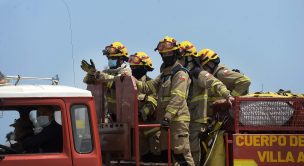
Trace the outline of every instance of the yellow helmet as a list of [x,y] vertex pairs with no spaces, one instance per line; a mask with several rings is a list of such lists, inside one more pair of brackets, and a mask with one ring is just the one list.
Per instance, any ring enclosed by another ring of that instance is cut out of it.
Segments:
[[184,41],[179,44],[180,50],[182,52],[184,52],[184,55],[182,56],[189,56],[198,57],[197,51],[195,47],[191,42],[187,41]]
[[130,54],[129,61],[130,66],[144,66],[148,67],[149,71],[152,71],[154,68],[152,64],[152,61],[150,57],[144,52],[136,52],[135,54],[131,55]]
[[115,42],[110,45],[105,47],[104,51],[103,49],[103,54],[109,57],[118,57],[123,56],[128,58],[128,54],[127,49],[121,42]]
[[165,36],[165,38],[159,41],[159,42],[156,48],[154,50],[156,51],[157,49],[159,53],[163,53],[173,51],[179,49],[179,47],[177,41],[175,39],[168,36]]
[[209,49],[204,49],[200,51],[199,50],[198,56],[201,57],[203,65],[207,64],[209,61],[214,60],[220,57],[213,51]]

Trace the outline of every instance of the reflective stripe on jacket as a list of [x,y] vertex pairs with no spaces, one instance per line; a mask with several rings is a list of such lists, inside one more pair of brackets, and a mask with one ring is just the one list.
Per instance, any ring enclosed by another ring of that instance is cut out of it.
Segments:
[[190,121],[190,115],[186,101],[191,80],[189,77],[188,73],[182,70],[178,71],[176,74],[172,75],[172,70],[178,65],[180,65],[177,61],[174,65],[166,68],[163,68],[162,73],[153,80],[146,82],[137,81],[137,86],[140,91],[147,94],[156,93],[157,95],[157,120],[160,120],[164,118],[165,114],[170,116],[168,118],[172,121]]
[[192,94],[191,100],[187,102],[189,103],[188,104],[191,116],[191,122],[207,123],[208,118],[207,113],[208,88],[209,89],[215,91],[220,96],[224,96],[222,97],[227,98],[230,94],[230,92],[222,82],[217,79],[211,74],[204,70],[202,70],[199,74],[197,78],[193,77],[192,78],[193,83],[192,84],[192,92],[189,94]]

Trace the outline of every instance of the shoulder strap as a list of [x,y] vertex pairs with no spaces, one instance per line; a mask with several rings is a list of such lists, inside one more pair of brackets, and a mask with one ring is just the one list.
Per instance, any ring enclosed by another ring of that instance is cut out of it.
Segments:
[[171,78],[178,72],[181,71],[183,71],[189,74],[189,70],[181,65],[178,65],[176,66],[172,69],[171,74],[172,77]]
[[[190,79],[192,80],[192,76],[191,75],[188,69],[182,66],[182,65],[179,65],[175,66],[172,70],[170,74],[165,74],[167,75],[162,74],[161,77],[162,78],[169,76],[171,76],[171,82],[172,84],[172,80],[176,73],[180,71],[184,71],[184,72],[188,73]],[[191,98],[192,94],[190,93],[192,93],[193,81],[191,81],[190,88],[189,86],[189,91],[188,98]]]
[[182,65],[178,65],[176,66],[172,69],[170,74],[163,74],[162,73],[161,78],[169,76],[171,76],[171,81],[172,79],[175,75],[177,72],[182,71],[183,71],[189,74],[190,75],[189,71],[186,67],[185,69]]

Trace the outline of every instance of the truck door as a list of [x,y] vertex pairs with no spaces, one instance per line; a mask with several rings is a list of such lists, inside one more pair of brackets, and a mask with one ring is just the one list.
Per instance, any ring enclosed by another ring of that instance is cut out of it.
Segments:
[[71,146],[72,154],[73,166],[101,166],[101,152],[99,140],[99,134],[97,126],[97,121],[95,108],[92,96],[91,98],[83,99],[75,98],[71,99],[68,101],[66,101],[69,111],[70,131],[70,136],[72,139]]
[[[71,151],[68,128],[68,123],[66,119],[66,110],[63,100],[57,99],[38,99],[20,98],[18,99],[2,99],[0,102],[0,124],[1,128],[0,133],[0,165],[3,166],[29,165],[34,166],[52,166],[57,165],[72,166]],[[44,116],[43,114],[48,115],[50,116]],[[47,118],[40,118],[42,117],[49,117]]]

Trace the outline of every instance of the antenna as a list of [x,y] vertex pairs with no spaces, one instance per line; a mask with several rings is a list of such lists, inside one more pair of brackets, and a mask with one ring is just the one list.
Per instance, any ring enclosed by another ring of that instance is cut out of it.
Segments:
[[261,92],[264,92],[263,86],[263,82],[261,86],[262,90]]
[[74,86],[76,86],[75,83],[75,67],[74,52],[73,37],[72,25],[72,21],[71,12],[69,6],[65,0],[62,0],[62,1],[64,4],[66,8],[66,10],[68,14],[69,22],[70,38],[71,51],[73,64],[73,76]]

